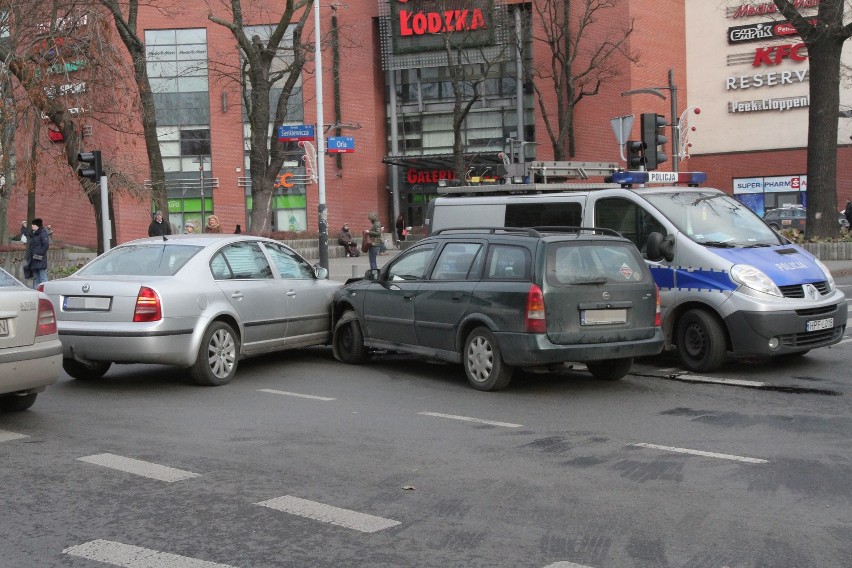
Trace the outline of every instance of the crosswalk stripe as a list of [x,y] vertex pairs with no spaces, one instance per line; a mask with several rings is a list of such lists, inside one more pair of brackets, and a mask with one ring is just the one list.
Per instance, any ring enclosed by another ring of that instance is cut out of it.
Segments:
[[0,442],[4,442],[19,439],[29,437],[26,435],[17,433],[9,431],[0,430]]
[[288,495],[256,503],[258,505],[303,517],[368,533],[380,531],[400,524],[400,522],[393,520],[336,507]]
[[105,453],[78,458],[78,460],[88,463],[167,482],[175,482],[200,476],[200,474],[174,468],[153,463],[108,453]]
[[232,566],[198,559],[101,539],[98,539],[62,550],[66,554],[126,568],[235,568]]

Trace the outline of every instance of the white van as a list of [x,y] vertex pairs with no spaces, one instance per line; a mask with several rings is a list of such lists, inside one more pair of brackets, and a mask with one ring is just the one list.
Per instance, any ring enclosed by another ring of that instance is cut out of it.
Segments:
[[439,197],[429,203],[426,222],[427,234],[445,228],[568,226],[613,228],[634,243],[649,264],[661,294],[663,326],[667,349],[676,349],[684,366],[691,371],[710,372],[719,369],[728,355],[799,356],[814,348],[835,344],[843,338],[847,320],[846,296],[838,290],[828,269],[811,254],[778,234],[746,206],[718,189],[670,186],[629,188],[629,184],[642,183],[636,172],[623,172],[612,177],[618,184],[597,184],[598,189],[568,189],[568,184],[537,184],[473,187],[469,196],[464,187],[447,188],[454,196]]

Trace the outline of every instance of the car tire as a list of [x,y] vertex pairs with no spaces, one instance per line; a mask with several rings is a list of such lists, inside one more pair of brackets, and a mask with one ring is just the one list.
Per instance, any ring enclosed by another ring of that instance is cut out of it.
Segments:
[[620,358],[608,360],[588,362],[585,364],[595,379],[609,381],[619,380],[628,374],[632,367],[633,362],[633,358]]
[[503,361],[498,344],[494,335],[486,327],[478,327],[469,334],[466,340],[462,357],[462,361],[468,380],[473,388],[483,391],[496,391],[504,388],[510,383],[514,369]]
[[82,380],[93,380],[98,379],[104,376],[111,366],[111,362],[105,361],[82,362],[71,358],[63,358],[63,369],[71,378]]
[[191,375],[196,384],[207,386],[221,386],[229,383],[233,378],[237,369],[240,349],[239,340],[231,326],[221,321],[214,321],[206,330],[203,336],[196,361],[191,368]]
[[721,323],[714,315],[704,310],[694,309],[686,312],[679,319],[676,330],[676,344],[679,357],[682,363],[688,370],[696,372],[711,372],[719,369],[724,363],[726,359],[727,349],[726,335]]
[[27,410],[33,405],[37,397],[37,392],[24,395],[17,395],[13,394],[0,397],[0,410],[4,412],[14,412]]
[[334,355],[340,361],[349,364],[360,364],[364,362],[368,359],[368,353],[364,343],[363,333],[360,324],[354,312],[349,312],[353,315],[346,314],[339,320],[334,329],[332,342]]

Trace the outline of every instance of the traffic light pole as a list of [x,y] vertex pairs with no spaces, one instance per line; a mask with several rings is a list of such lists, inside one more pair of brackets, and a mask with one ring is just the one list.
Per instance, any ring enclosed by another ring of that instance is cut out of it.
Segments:
[[665,100],[666,96],[661,93],[660,90],[667,90],[671,92],[670,105],[670,121],[672,137],[671,145],[672,149],[672,168],[673,172],[678,172],[679,164],[679,116],[677,112],[677,87],[674,83],[673,69],[669,69],[668,76],[668,86],[664,87],[654,87],[638,89],[622,92],[620,96],[628,96],[636,94],[652,94]]
[[108,196],[108,179],[106,175],[101,175],[99,180],[100,188],[101,208],[103,243],[103,251],[104,253],[110,250],[111,246],[111,225],[109,217]]

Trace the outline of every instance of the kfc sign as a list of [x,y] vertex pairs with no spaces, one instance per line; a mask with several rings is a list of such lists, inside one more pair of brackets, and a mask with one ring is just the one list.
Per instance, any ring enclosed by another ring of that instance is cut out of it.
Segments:
[[806,46],[803,42],[795,45],[790,44],[759,48],[756,50],[753,62],[753,67],[758,67],[762,65],[776,65],[781,63],[786,59],[800,62],[807,60]]

